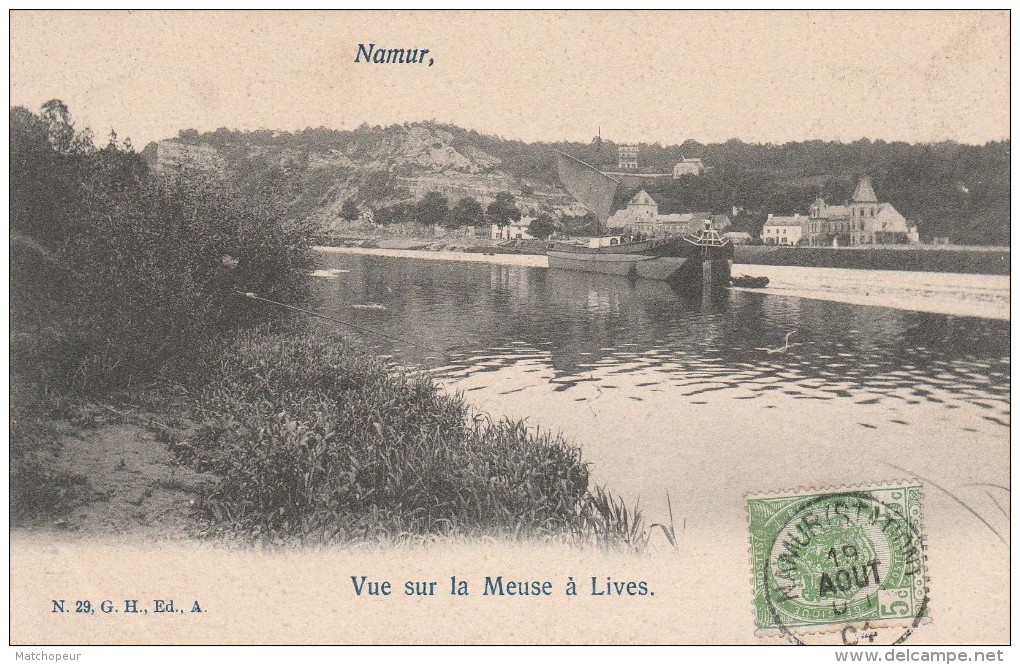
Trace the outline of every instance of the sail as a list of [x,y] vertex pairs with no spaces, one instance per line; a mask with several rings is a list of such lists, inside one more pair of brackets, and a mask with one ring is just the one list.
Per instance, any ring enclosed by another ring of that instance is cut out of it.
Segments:
[[600,229],[605,227],[619,182],[590,165],[560,151],[556,151],[557,157],[559,178],[564,189],[596,216]]

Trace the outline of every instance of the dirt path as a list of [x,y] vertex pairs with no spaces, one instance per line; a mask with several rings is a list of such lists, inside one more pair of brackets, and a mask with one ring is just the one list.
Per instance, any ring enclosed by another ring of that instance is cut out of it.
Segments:
[[134,535],[160,540],[196,537],[201,526],[193,509],[201,493],[215,481],[214,475],[195,472],[174,462],[166,444],[158,440],[154,433],[139,423],[117,421],[82,430],[65,427],[58,451],[41,460],[49,468],[85,477],[89,485],[67,513],[35,518],[17,526],[33,532],[79,532],[84,535]]

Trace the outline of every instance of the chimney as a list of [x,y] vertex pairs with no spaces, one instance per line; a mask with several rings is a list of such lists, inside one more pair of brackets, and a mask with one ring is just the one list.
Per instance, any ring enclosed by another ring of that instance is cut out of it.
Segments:
[[771,213],[768,214],[768,219],[771,219],[773,216],[773,214]]

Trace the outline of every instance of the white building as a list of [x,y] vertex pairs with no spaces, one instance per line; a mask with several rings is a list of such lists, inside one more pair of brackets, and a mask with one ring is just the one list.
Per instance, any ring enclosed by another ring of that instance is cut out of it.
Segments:
[[699,176],[704,174],[705,170],[705,166],[700,158],[683,158],[681,162],[677,163],[674,167],[673,172],[673,178],[678,179],[684,175],[695,175]]
[[636,146],[618,146],[618,168],[626,170],[636,170],[638,167],[638,154],[639,148]]
[[531,222],[536,218],[527,216],[522,216],[520,220],[514,221],[507,225],[502,227],[494,224],[491,227],[490,239],[514,240],[529,240],[536,239],[528,233]]
[[799,244],[804,232],[804,227],[808,221],[808,217],[802,217],[799,213],[793,216],[778,216],[770,214],[763,228],[762,237],[765,244],[780,245],[791,245],[795,246]]

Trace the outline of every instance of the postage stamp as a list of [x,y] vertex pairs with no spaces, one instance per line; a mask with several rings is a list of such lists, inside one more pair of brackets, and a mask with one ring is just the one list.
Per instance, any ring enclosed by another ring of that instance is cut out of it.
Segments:
[[928,616],[928,587],[921,508],[922,488],[916,483],[874,485],[829,491],[804,491],[748,498],[756,628],[759,635],[780,634],[794,635],[844,630],[848,624],[913,627]]

